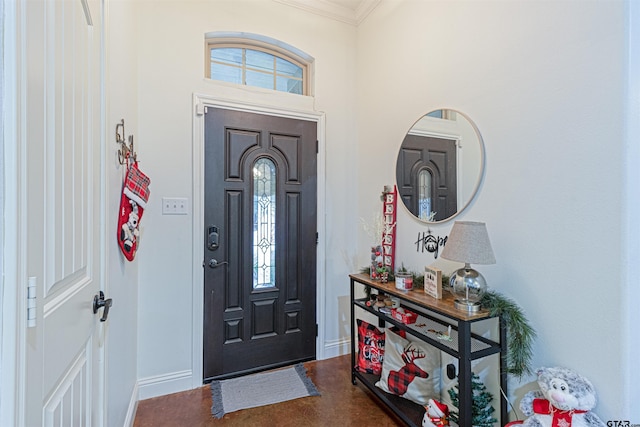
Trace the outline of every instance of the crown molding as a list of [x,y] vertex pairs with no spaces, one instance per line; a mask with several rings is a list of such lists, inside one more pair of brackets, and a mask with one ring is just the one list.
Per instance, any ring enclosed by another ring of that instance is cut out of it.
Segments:
[[303,10],[307,12],[326,17],[355,26],[359,25],[382,0],[362,0],[355,10],[328,0],[273,0],[273,1]]

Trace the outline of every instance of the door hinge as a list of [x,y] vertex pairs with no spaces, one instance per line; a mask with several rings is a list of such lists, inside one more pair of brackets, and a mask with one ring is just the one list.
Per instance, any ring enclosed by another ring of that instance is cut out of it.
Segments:
[[319,152],[319,142],[320,141],[316,140],[316,154],[320,153]]
[[200,103],[196,104],[196,115],[201,116],[207,113],[207,107],[202,102],[198,102]]
[[315,332],[315,336],[318,337],[319,331],[319,327],[317,323],[316,323],[315,327],[316,331]]
[[37,309],[36,300],[36,289],[37,291],[36,282],[37,284],[36,277],[28,277],[27,296],[27,327],[31,328],[36,326],[36,307]]
[[316,245],[318,245],[319,241],[319,234],[320,233],[316,232]]

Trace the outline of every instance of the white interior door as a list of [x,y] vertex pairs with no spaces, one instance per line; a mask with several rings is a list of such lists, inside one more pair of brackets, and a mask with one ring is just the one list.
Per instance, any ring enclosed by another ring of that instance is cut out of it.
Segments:
[[98,362],[102,346],[102,310],[94,314],[92,301],[100,289],[101,265],[101,178],[100,168],[102,121],[102,6],[99,0],[18,0],[18,40],[22,47],[18,78],[21,88],[18,102],[19,142],[22,146],[21,167],[23,184],[20,210],[24,221],[19,261],[23,266],[23,273],[36,288],[35,325],[26,330],[24,382],[20,381],[24,398],[24,418],[26,426],[101,426],[103,380]]

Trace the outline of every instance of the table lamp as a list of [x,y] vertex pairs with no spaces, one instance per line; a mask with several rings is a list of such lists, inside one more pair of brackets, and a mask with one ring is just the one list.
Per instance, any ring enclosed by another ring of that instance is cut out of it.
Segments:
[[440,257],[453,261],[464,262],[464,266],[453,273],[450,279],[451,291],[456,298],[454,304],[457,309],[469,312],[477,312],[480,308],[480,301],[486,290],[487,286],[484,277],[477,271],[471,268],[470,264],[495,264],[496,260],[490,242],[485,223],[481,222],[461,221],[456,221],[453,226]]

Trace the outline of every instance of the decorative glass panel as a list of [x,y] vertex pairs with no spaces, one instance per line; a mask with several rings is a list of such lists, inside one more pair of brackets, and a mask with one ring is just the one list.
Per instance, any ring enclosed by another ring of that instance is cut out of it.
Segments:
[[431,193],[432,181],[432,177],[428,170],[424,169],[418,173],[418,210],[420,219],[425,220],[432,221],[436,213],[431,211],[432,205]]
[[242,84],[243,50],[239,48],[219,48],[210,50],[210,72],[211,78],[231,83]]
[[253,167],[253,289],[275,287],[275,226],[276,204],[276,168],[272,160],[265,158],[260,158]]
[[273,89],[273,74],[266,74],[261,72],[246,70],[246,83],[248,86],[252,86],[264,88],[269,89]]
[[241,68],[243,61],[242,57],[243,55],[243,49],[237,48],[219,48],[215,49],[211,49],[211,62],[220,62],[229,65],[235,65]]
[[247,49],[246,52],[246,66],[253,69],[260,70],[268,72],[273,73],[274,65],[274,56],[270,54],[264,52]]
[[302,80],[302,68],[286,60],[280,58],[276,58],[276,69],[278,74],[284,76],[290,77],[294,77]]
[[238,84],[242,84],[242,69],[240,68],[212,62],[211,67],[211,75],[217,80],[232,83]]
[[278,76],[276,79],[276,90],[291,93],[298,94],[302,94],[302,80],[294,80],[287,78]]

